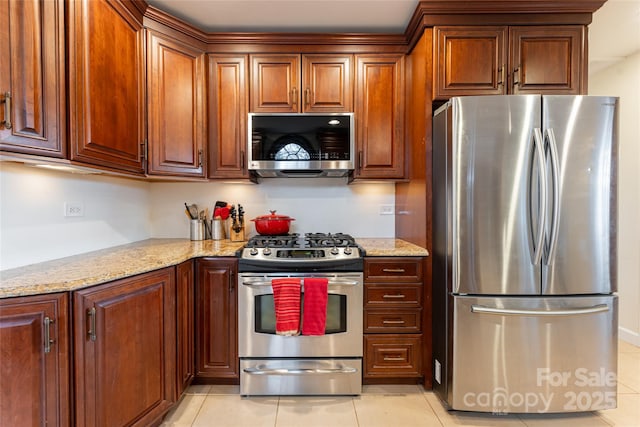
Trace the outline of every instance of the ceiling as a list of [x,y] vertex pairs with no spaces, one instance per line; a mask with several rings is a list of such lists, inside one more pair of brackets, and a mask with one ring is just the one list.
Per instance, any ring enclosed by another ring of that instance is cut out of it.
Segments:
[[[403,33],[417,5],[420,0],[146,0],[149,4],[180,18],[207,32],[296,32],[319,33]],[[602,8],[595,12],[589,32],[589,69],[591,74],[608,66],[640,50],[640,0],[608,0]]]

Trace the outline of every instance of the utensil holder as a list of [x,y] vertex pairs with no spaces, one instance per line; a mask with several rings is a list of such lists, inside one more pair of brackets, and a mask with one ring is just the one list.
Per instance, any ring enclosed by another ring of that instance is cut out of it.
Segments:
[[212,222],[211,232],[212,236],[212,240],[221,240],[225,239],[225,232],[224,221],[220,219],[213,219]]
[[204,224],[203,220],[190,220],[190,240],[195,241],[204,240],[205,234]]

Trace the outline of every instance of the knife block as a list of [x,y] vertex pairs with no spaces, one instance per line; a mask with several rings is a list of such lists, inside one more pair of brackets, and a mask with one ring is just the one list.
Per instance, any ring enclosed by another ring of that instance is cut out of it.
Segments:
[[245,228],[243,224],[238,232],[234,231],[232,227],[230,230],[230,234],[229,237],[230,241],[244,241],[245,239]]

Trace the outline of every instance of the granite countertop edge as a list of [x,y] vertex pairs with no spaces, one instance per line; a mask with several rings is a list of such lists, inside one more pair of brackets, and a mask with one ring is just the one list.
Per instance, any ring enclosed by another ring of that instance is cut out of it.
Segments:
[[[179,264],[190,259],[205,257],[236,257],[236,251],[244,246],[247,242],[232,242],[228,240],[212,241],[191,241],[187,239],[149,239],[137,242],[12,269],[0,271],[0,298],[37,295],[73,291]],[[423,257],[429,255],[426,249],[400,239],[390,238],[356,238],[357,243],[366,251],[366,256],[414,256]]]

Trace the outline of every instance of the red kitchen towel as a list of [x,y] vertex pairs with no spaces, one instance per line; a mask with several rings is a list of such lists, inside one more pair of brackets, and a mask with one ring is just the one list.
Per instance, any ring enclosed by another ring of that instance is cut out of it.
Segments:
[[304,303],[303,312],[302,335],[324,335],[326,326],[327,303],[328,297],[328,278],[304,278]]
[[276,322],[276,335],[292,336],[299,334],[300,316],[300,300],[301,282],[299,278],[282,278],[278,279],[272,279],[272,284]]

